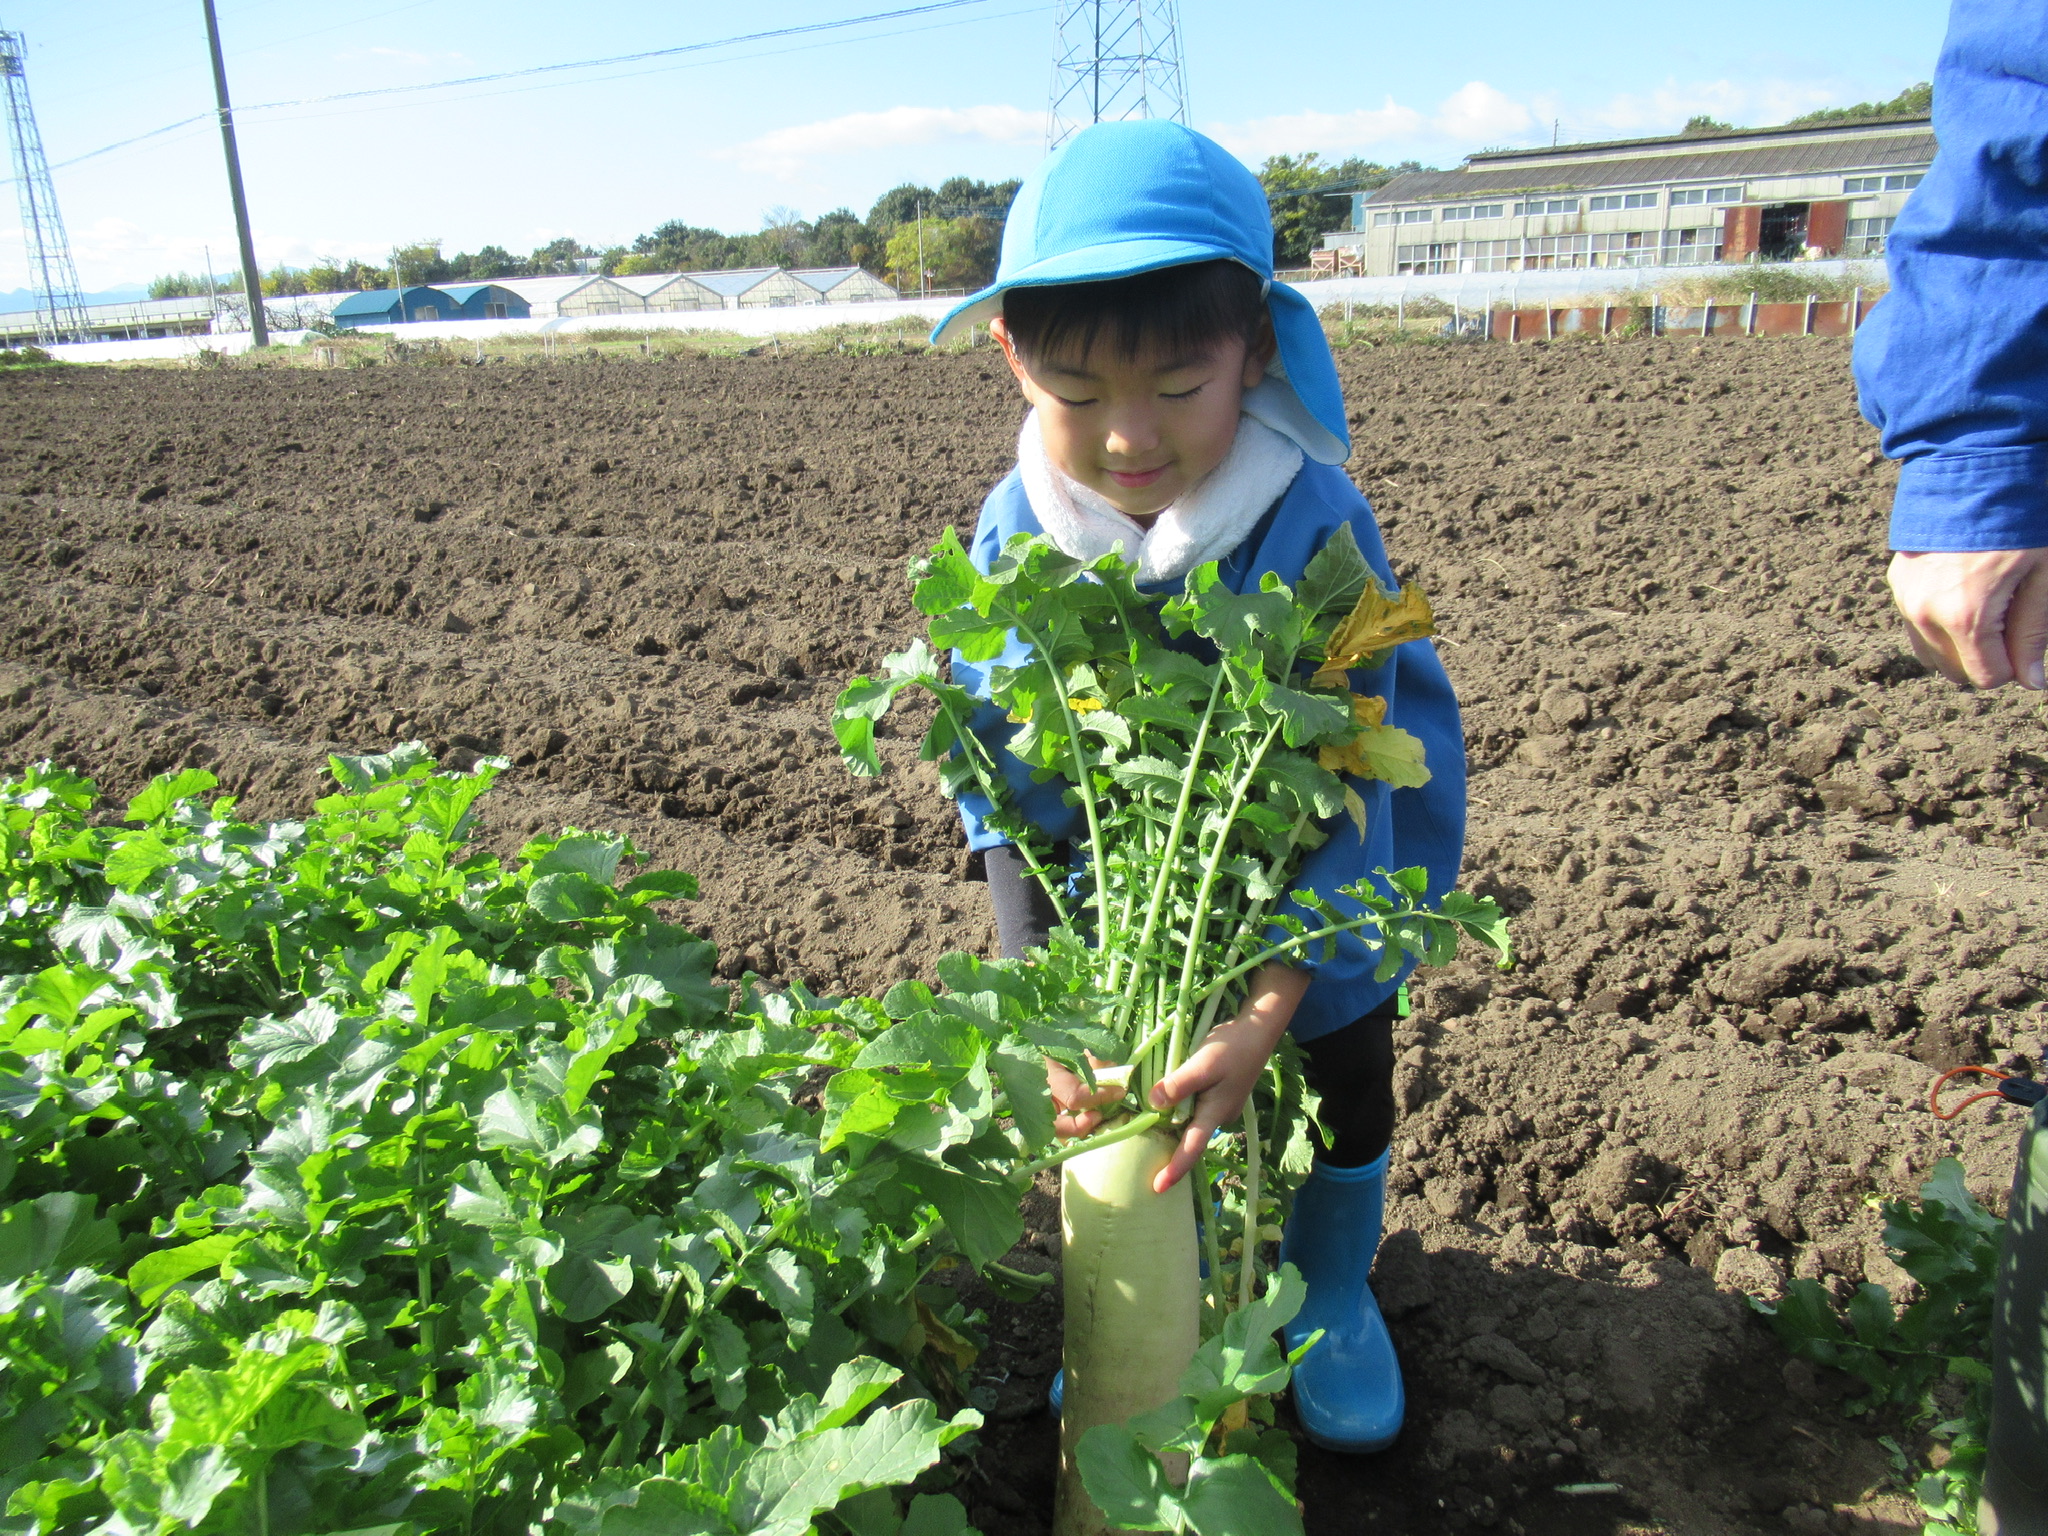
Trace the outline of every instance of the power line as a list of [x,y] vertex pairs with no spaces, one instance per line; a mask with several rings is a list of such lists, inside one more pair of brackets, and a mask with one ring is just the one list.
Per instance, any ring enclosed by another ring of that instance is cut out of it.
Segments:
[[603,58],[535,66],[437,82],[366,89],[298,99],[261,103],[243,111],[301,106],[466,86],[578,69],[606,67],[850,27],[990,3],[990,0],[936,0],[932,3],[838,20],[773,29],[714,40]]
[[[930,3],[837,20],[792,26],[665,48],[594,59],[556,63],[435,82],[358,90],[305,98],[258,103],[237,108],[239,113],[300,107],[483,84],[574,70],[622,65],[900,19],[992,3],[988,0],[934,0]],[[66,168],[208,120],[213,114],[202,113],[56,163],[51,169]]]

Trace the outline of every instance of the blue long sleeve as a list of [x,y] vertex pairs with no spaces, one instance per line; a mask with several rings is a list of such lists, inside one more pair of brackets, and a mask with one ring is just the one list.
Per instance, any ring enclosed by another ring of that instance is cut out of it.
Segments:
[[[1466,774],[1462,726],[1451,683],[1429,641],[1403,644],[1382,668],[1350,674],[1354,690],[1387,698],[1387,721],[1422,739],[1432,780],[1421,788],[1396,790],[1383,782],[1350,779],[1367,807],[1367,834],[1362,840],[1346,815],[1326,824],[1329,840],[1309,855],[1293,889],[1316,891],[1341,907],[1354,906],[1335,894],[1339,886],[1373,878],[1373,870],[1421,866],[1429,870],[1432,899],[1453,888],[1462,858],[1466,808]],[[1307,461],[1276,509],[1219,567],[1223,581],[1234,591],[1254,590],[1269,570],[1291,585],[1339,525],[1348,523],[1376,577],[1390,587],[1394,578],[1368,502],[1339,469]],[[1307,1040],[1344,1026],[1388,999],[1408,969],[1383,983],[1372,979],[1379,957],[1354,936],[1344,937],[1328,962],[1310,966],[1315,976],[1290,1025],[1297,1039]],[[1063,798],[1064,780],[1034,786],[1025,767],[1000,748],[1014,730],[992,706],[976,717],[975,728],[994,748],[1024,814],[1056,841],[1079,840],[1083,817]],[[1014,471],[986,498],[969,555],[985,571],[1014,534],[1043,532]],[[986,849],[1006,840],[986,827],[987,800],[968,794],[959,801],[970,848]],[[953,655],[953,679],[979,692],[988,667],[1022,659],[1021,643],[996,663],[970,664]],[[1313,915],[1291,902],[1280,909],[1308,921]]]
[[1940,151],[1891,232],[1887,251],[1892,287],[1857,337],[1854,362],[1864,415],[1880,428],[1885,454],[1903,460],[1891,527],[1892,548],[1913,551],[1974,551],[2048,546],[2048,8],[1999,0],[1955,0],[1934,83],[1934,123]]

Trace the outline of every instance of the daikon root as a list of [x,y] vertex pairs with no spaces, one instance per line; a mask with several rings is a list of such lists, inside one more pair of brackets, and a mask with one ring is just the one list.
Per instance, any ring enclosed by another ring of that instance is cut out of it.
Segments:
[[[1062,1166],[1063,1282],[1065,1321],[1061,1463],[1053,1536],[1104,1536],[1111,1529],[1086,1493],[1075,1459],[1080,1437],[1092,1427],[1122,1422],[1171,1400],[1199,1344],[1200,1283],[1191,1181],[1183,1180],[1164,1196],[1153,1194],[1152,1181],[1171,1155],[1174,1140],[1150,1131],[1071,1159]],[[1176,1483],[1186,1476],[1185,1457],[1166,1471]]]

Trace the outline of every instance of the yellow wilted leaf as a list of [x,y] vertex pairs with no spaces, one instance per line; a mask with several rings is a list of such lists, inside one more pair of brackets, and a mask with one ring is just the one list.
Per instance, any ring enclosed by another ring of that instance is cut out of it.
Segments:
[[[1384,724],[1386,705],[1384,698],[1352,694],[1351,710],[1360,727],[1359,734],[1345,743],[1319,748],[1318,761],[1325,770],[1388,782],[1396,787],[1420,787],[1430,780],[1422,741],[1402,729]],[[1351,812],[1364,837],[1363,804]]]
[[1345,809],[1355,824],[1361,843],[1365,841],[1367,834],[1367,813],[1363,799],[1348,783],[1343,786],[1343,801]]
[[1375,581],[1369,581],[1351,613],[1338,623],[1327,642],[1325,659],[1312,680],[1317,687],[1343,683],[1343,673],[1379,653],[1412,640],[1436,634],[1433,610],[1419,587],[1405,584],[1398,595],[1390,598]]

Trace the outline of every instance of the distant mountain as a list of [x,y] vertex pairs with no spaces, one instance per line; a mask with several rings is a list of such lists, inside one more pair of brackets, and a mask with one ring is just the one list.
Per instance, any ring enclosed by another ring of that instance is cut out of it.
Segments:
[[[88,303],[116,303],[148,298],[148,285],[130,284],[102,291],[85,293],[82,297]],[[9,313],[33,310],[36,306],[36,291],[29,288],[18,288],[0,292],[0,312]]]

